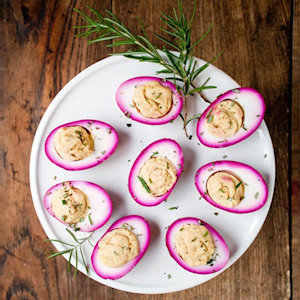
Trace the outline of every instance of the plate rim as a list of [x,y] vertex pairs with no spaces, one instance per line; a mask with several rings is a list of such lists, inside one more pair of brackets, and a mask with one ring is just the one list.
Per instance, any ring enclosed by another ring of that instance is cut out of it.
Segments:
[[[46,109],[40,121],[33,140],[30,156],[29,169],[29,176],[31,196],[35,211],[35,212],[44,231],[48,238],[55,238],[55,234],[45,218],[42,218],[43,212],[42,202],[33,199],[39,199],[38,191],[37,176],[35,176],[37,169],[37,160],[39,149],[39,145],[42,138],[42,135],[46,128],[47,121],[57,106],[67,93],[78,83],[95,71],[108,65],[123,60],[130,60],[122,56],[110,56],[100,60],[97,62],[86,68],[76,75],[61,88],[57,93]],[[195,284],[181,288],[173,288],[159,287],[155,288],[155,291],[149,291],[149,287],[129,286],[126,284],[111,280],[108,281],[103,279],[98,281],[91,277],[90,278],[104,285],[124,291],[133,293],[144,294],[162,294],[175,292],[185,290],[196,286],[216,277],[234,264],[249,248],[257,236],[265,222],[269,212],[273,199],[276,177],[276,167],[274,149],[271,137],[267,126],[264,120],[263,120],[260,126],[266,134],[267,143],[271,145],[269,159],[271,163],[273,178],[271,178],[270,183],[271,190],[269,192],[268,200],[265,206],[267,206],[266,214],[261,226],[256,227],[256,229],[249,243],[246,247],[244,245],[240,250],[241,254],[230,262],[221,270],[215,273],[213,277],[207,278],[201,283],[195,285]],[[222,74],[224,76],[229,78],[235,82],[238,88],[240,86],[235,80],[222,70],[211,64],[208,66],[219,70]],[[52,242],[50,243],[59,251],[66,249],[62,245]],[[78,270],[87,276],[83,265],[79,261],[78,266]],[[205,64],[207,62],[197,57],[194,57]],[[67,254],[62,256],[67,260],[68,260]]]

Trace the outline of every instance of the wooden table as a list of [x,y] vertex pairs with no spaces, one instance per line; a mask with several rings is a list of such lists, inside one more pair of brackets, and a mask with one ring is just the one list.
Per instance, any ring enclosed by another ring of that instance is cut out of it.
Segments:
[[[44,253],[55,250],[52,245],[43,241],[46,237],[35,213],[30,193],[28,174],[29,157],[33,137],[43,113],[57,92],[73,77],[86,67],[107,56],[110,50],[103,44],[88,45],[85,39],[74,38],[73,25],[83,24],[81,18],[73,11],[74,7],[84,10],[85,1],[27,1],[1,1],[1,44],[0,48],[1,58],[0,146],[1,156],[0,178],[1,212],[0,225],[2,229],[0,243],[0,299],[131,299],[133,295],[104,286],[80,273],[76,279],[67,273],[66,262],[62,257],[47,261]],[[259,90],[265,97],[267,108],[265,119],[270,131],[274,145],[277,167],[276,187],[271,210],[258,236],[247,252],[231,267],[216,278],[204,284],[182,292],[159,296],[135,295],[136,299],[277,299],[300,299],[300,267],[299,154],[299,102],[300,90],[299,55],[300,50],[299,21],[300,8],[299,1],[275,0],[256,1],[228,0],[197,0],[197,13],[192,34],[199,36],[213,22],[213,30],[195,52],[197,56],[209,61],[221,48],[224,54],[214,63],[244,86],[250,86]],[[105,9],[112,10],[132,29],[136,29],[136,16],[141,16],[149,33],[159,31],[159,10],[170,13],[177,1],[154,1],[90,0],[88,4],[101,12]],[[192,1],[184,1],[184,10],[191,15]],[[158,47],[162,44],[151,37]]]

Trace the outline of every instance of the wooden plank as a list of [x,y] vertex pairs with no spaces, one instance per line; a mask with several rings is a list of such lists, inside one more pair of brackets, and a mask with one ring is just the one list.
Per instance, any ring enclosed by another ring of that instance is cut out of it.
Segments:
[[300,107],[299,103],[300,87],[300,32],[300,4],[298,0],[295,0],[293,10],[293,22],[292,67],[292,94],[291,113],[292,117],[291,128],[291,233],[292,241],[291,239],[292,253],[292,291],[293,299],[300,299],[300,288],[299,284],[300,280],[300,251],[299,247],[300,243],[300,143],[299,139],[300,135]]
[[[80,1],[5,1],[0,8],[1,23],[0,32],[3,41],[0,51],[1,90],[0,115],[1,128],[0,139],[1,162],[0,173],[0,208],[3,213],[0,223],[2,230],[0,242],[0,298],[75,299],[132,299],[132,294],[114,290],[91,280],[81,273],[74,279],[66,272],[66,261],[61,257],[54,260],[45,260],[45,253],[55,249],[44,241],[45,235],[34,212],[29,189],[28,174],[29,155],[33,136],[42,115],[57,92],[75,75],[87,66],[106,56],[108,51],[103,44],[87,45],[86,41],[74,38],[73,25],[83,23],[72,7],[83,9],[85,4]],[[288,174],[289,159],[288,154],[289,115],[288,111],[291,94],[289,87],[291,20],[291,3],[286,0],[247,1],[197,0],[197,12],[193,34],[199,35],[213,22],[213,31],[197,49],[195,55],[209,61],[221,48],[224,54],[215,64],[242,84],[256,88],[265,96],[267,104],[266,122],[270,130],[277,158],[277,185],[270,213],[259,235],[244,256],[229,269],[216,278],[200,286],[181,292],[164,295],[134,295],[135,299],[286,299],[290,298],[290,272]],[[111,9],[131,28],[136,30],[135,16],[141,16],[150,34],[159,31],[159,11],[170,13],[177,2],[156,0],[142,1],[103,0],[87,2],[97,10]],[[299,198],[295,192],[292,199],[292,213],[293,293],[299,297],[299,250]],[[299,96],[299,53],[299,6],[297,0],[294,3],[294,18],[293,71],[293,124],[299,121],[297,101]],[[299,150],[297,139],[299,127],[293,125],[293,171],[292,176],[295,187],[299,187],[299,162],[296,155]],[[184,1],[184,10],[191,14],[192,1]]]

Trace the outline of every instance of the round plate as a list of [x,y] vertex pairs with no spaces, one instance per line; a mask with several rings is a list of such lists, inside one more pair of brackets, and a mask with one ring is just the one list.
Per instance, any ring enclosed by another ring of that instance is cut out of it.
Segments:
[[[113,211],[111,219],[91,237],[93,245],[112,223],[119,218],[131,214],[139,214],[147,219],[151,227],[152,237],[148,251],[140,262],[128,275],[115,281],[103,279],[97,276],[91,266],[90,258],[93,248],[87,241],[84,245],[84,252],[92,278],[101,283],[122,290],[139,293],[164,293],[178,291],[198,285],[216,276],[224,270],[208,275],[199,275],[190,273],[182,268],[171,258],[165,245],[165,235],[167,226],[177,219],[183,217],[198,217],[213,226],[223,237],[229,246],[230,258],[227,268],[237,260],[251,244],[261,228],[271,204],[275,179],[275,165],[273,147],[267,127],[264,122],[251,137],[235,145],[222,149],[207,148],[199,143],[195,133],[196,119],[188,124],[188,131],[192,136],[191,140],[186,138],[182,129],[182,122],[179,117],[171,124],[152,126],[138,123],[125,117],[116,104],[115,93],[119,85],[127,79],[138,76],[155,76],[159,66],[151,63],[143,63],[120,57],[109,57],[89,67],[74,78],[60,91],[49,106],[40,123],[33,142],[30,163],[30,185],[35,209],[43,228],[49,238],[72,242],[72,239],[62,224],[48,214],[42,204],[43,195],[47,189],[58,182],[70,180],[84,180],[94,182],[107,190],[113,202]],[[265,206],[257,212],[239,215],[220,210],[200,198],[194,183],[194,176],[199,167],[211,161],[221,160],[225,154],[229,160],[236,160],[251,165],[262,174],[268,185],[269,197]],[[79,119],[96,119],[111,124],[118,132],[120,141],[115,153],[106,161],[91,169],[79,171],[66,171],[51,163],[44,154],[44,145],[47,135],[58,125]],[[144,207],[136,203],[130,196],[127,185],[129,171],[134,161],[144,147],[156,140],[164,137],[175,139],[182,147],[185,162],[184,171],[176,186],[166,202],[154,207]],[[222,71],[211,65],[198,78],[197,86],[210,77],[209,85],[217,85],[216,89],[207,90],[205,95],[211,102],[220,94],[228,90],[239,86],[236,82]],[[197,95],[189,97],[189,115],[202,112],[208,105]],[[62,244],[53,243],[57,250],[61,251],[66,249]],[[83,261],[79,260],[78,270],[85,272]],[[78,237],[85,237],[85,233],[77,233]],[[200,67],[206,62],[198,59]],[[178,205],[178,209],[169,209]],[[129,128],[126,124],[133,124]]]

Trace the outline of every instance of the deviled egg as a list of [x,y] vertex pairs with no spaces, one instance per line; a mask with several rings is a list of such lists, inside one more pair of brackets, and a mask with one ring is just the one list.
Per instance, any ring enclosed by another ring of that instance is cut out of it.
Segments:
[[166,244],[170,254],[179,265],[190,272],[200,274],[208,274],[216,272],[225,267],[229,259],[229,252],[227,244],[218,232],[208,224],[196,218],[188,217],[186,218],[179,219],[172,223],[168,229],[166,235]]
[[80,170],[93,167],[99,164],[108,158],[115,150],[118,144],[118,135],[115,129],[110,125],[100,121],[94,120],[80,120],[64,124],[59,126],[52,131],[47,138],[45,144],[45,152],[50,161],[59,166],[67,170]]
[[181,111],[183,103],[183,99],[181,95],[177,90],[175,84],[160,78],[146,76],[148,77],[138,77],[132,78],[122,83],[118,89],[116,95],[116,100],[119,107],[127,117],[138,122],[153,125],[158,125],[167,123],[177,118]]
[[181,148],[177,142],[171,139],[167,139],[165,138],[154,142],[147,146],[141,153],[135,161],[131,169],[128,183],[129,191],[134,200],[138,203],[145,206],[154,206],[159,204],[168,198],[183,170],[183,154]]
[[143,217],[135,215],[131,215],[122,218],[113,223],[106,232],[99,240],[94,248],[91,258],[92,264],[95,271],[101,278],[108,279],[117,279],[123,277],[134,268],[144,255],[148,248],[150,242],[151,236],[150,228],[147,221]]
[[247,213],[255,211],[263,207],[267,200],[268,194],[267,184],[260,173],[250,166],[239,162],[231,161],[215,161],[207,164],[201,167],[196,173],[195,182],[197,188],[202,197],[211,204],[221,209],[235,213]]
[[46,191],[43,201],[44,206],[49,214],[65,225],[70,227],[76,231],[91,232],[103,226],[109,219],[112,213],[112,203],[110,198],[106,191],[101,187],[93,183],[84,181],[67,181],[55,185]]
[[226,147],[237,143],[245,139],[255,132],[263,120],[265,111],[265,104],[262,95],[257,91],[251,88],[242,87],[231,90],[219,96],[203,113],[198,121],[196,130],[198,138],[203,145],[210,147],[217,148]]

